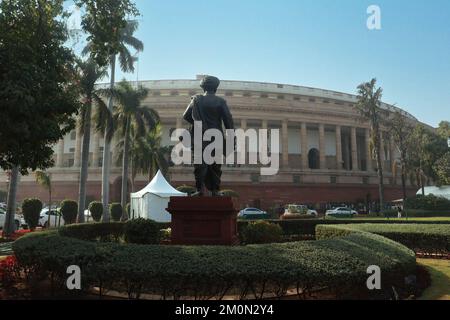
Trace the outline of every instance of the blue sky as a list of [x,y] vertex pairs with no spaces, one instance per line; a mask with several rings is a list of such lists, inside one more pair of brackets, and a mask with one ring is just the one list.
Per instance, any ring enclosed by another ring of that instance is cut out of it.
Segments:
[[[140,55],[138,79],[192,79],[197,74],[213,74],[223,79],[276,82],[308,86],[353,93],[358,84],[376,77],[384,90],[383,100],[403,108],[430,125],[436,126],[442,120],[450,120],[450,0],[371,0],[163,0],[135,0],[141,13],[140,26],[136,36],[144,42],[145,50]],[[382,30],[367,30],[367,7],[372,4],[378,5],[381,9]],[[135,80],[137,75],[125,75],[119,72],[119,79],[124,77]]]

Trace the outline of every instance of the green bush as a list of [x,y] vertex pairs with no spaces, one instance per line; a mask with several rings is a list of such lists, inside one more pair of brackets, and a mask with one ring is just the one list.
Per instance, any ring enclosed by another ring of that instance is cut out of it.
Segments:
[[160,226],[154,221],[142,218],[137,218],[139,219],[130,220],[126,222],[124,229],[124,238],[127,243],[144,244],[158,244],[160,241]]
[[182,185],[176,188],[176,189],[181,192],[186,193],[189,195],[195,193],[197,191],[195,187],[186,185]]
[[418,195],[406,199],[404,206],[407,209],[417,209],[433,211],[445,211],[450,212],[450,200],[442,197],[438,197],[432,194],[424,196]]
[[25,199],[22,204],[22,210],[25,221],[28,225],[29,229],[34,230],[37,226],[39,222],[40,214],[41,211],[43,206],[42,202],[38,199],[32,198],[28,199]]
[[[144,245],[92,242],[66,237],[55,231],[27,235],[13,242],[13,250],[21,267],[58,281],[56,285],[64,285],[67,279],[67,265],[78,265],[83,271],[83,290],[95,287],[129,293],[129,298],[138,298],[143,293],[161,295],[163,299],[181,299],[188,296],[220,298],[228,294],[237,294],[243,299],[260,299],[264,293],[276,296],[284,295],[288,287],[308,291],[314,288],[327,287],[336,292],[357,292],[359,299],[363,293],[369,297],[378,297],[378,290],[368,291],[366,285],[368,265],[378,265],[383,271],[382,288],[391,289],[393,285],[397,289],[403,285],[405,277],[415,272],[415,257],[413,252],[402,245],[380,236],[363,232],[355,232],[333,239],[325,240],[241,246],[176,246]],[[73,229],[73,225],[66,228]]]
[[123,209],[120,203],[112,203],[110,206],[110,215],[114,222],[115,221],[120,221],[120,220],[122,217],[123,213]]
[[349,225],[319,225],[316,229],[316,239],[323,239],[338,236],[342,236],[354,232],[370,232],[385,237],[402,244],[416,252],[429,254],[442,253],[446,254],[450,252],[450,224],[351,224]]
[[76,222],[76,220],[78,212],[78,205],[76,201],[70,200],[64,200],[63,202],[62,200],[60,207],[60,211],[63,217],[65,224],[72,224]]
[[103,204],[100,202],[94,201],[89,204],[89,210],[94,221],[99,222],[101,219],[103,212]]
[[235,198],[239,198],[239,194],[235,191],[230,189],[223,189],[225,190],[221,190],[221,192],[223,195],[223,196]]
[[66,226],[61,227],[58,231],[61,236],[75,238],[82,240],[91,241],[105,241],[110,240],[117,241],[123,236],[124,232],[125,223],[121,222],[109,222],[107,223],[93,223],[77,224]]
[[171,233],[171,228],[166,228],[168,229],[161,229],[160,232],[160,239],[163,240],[171,240],[171,236],[172,232]]
[[280,241],[283,233],[282,229],[279,225],[267,222],[268,221],[260,221],[252,222],[246,226],[242,232],[241,236],[242,240],[245,244],[251,244],[274,243]]

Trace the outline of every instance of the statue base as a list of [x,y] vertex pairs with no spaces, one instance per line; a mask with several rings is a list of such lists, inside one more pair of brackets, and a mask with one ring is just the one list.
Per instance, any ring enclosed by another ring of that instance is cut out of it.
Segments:
[[168,206],[167,211],[172,215],[171,232],[171,243],[175,245],[233,245],[238,244],[237,229],[237,211],[231,197],[171,197]]

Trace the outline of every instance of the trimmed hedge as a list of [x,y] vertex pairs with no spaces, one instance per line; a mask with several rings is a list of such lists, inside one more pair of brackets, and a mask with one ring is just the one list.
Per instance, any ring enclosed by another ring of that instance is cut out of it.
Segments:
[[356,231],[363,232],[368,232],[385,237],[402,244],[416,252],[430,254],[446,254],[450,253],[450,225],[438,224],[362,224],[352,224],[348,225],[319,225],[316,229],[316,239],[325,239],[330,237],[343,236]]
[[124,238],[127,243],[144,244],[158,244],[160,240],[160,227],[155,221],[149,220],[142,218],[137,218],[139,219],[130,220],[125,224],[124,231]]
[[68,226],[64,226],[58,229],[58,234],[65,237],[76,238],[80,240],[91,241],[101,241],[113,239],[113,240],[117,240],[123,236],[124,232],[125,222],[110,222],[108,223],[88,223],[72,225]]
[[65,225],[66,224],[72,224],[76,222],[78,211],[78,205],[76,201],[70,200],[65,200],[61,202],[61,206],[60,211],[63,217]]
[[43,206],[42,202],[38,199],[32,198],[28,199],[25,199],[22,204],[22,210],[25,221],[28,225],[29,229],[34,230],[37,226],[39,222],[40,214],[41,211]]
[[246,244],[252,244],[273,243],[281,241],[283,232],[280,226],[276,224],[267,222],[267,221],[262,220],[260,221],[256,221],[251,223],[246,226],[242,232],[242,241]]
[[120,221],[123,215],[123,209],[121,204],[119,203],[113,203],[111,204],[110,205],[110,215],[113,220],[113,221],[117,222]]
[[[421,224],[425,225],[430,224],[437,224],[450,225],[450,221],[432,221],[396,220],[390,221],[385,219],[375,220],[360,219],[356,218],[350,219],[298,219],[276,220],[265,220],[271,223],[275,223],[281,226],[284,235],[303,235],[314,236],[316,232],[316,225],[336,225],[359,224],[393,224],[391,223],[400,224]],[[253,221],[245,220],[238,220],[238,232],[241,234],[246,225]]]
[[[66,237],[75,238],[81,240],[91,241],[118,240],[125,236],[125,225],[135,220],[130,220],[127,222],[119,222],[97,223],[86,223],[60,227],[58,231],[59,235]],[[157,226],[158,230],[166,229],[170,227],[170,223],[152,222]]]
[[63,286],[67,278],[66,269],[68,265],[79,265],[83,273],[83,288],[88,289],[94,286],[129,293],[129,298],[139,298],[141,293],[161,295],[163,299],[178,299],[189,296],[199,299],[210,297],[222,298],[227,294],[236,294],[242,298],[261,298],[266,294],[283,296],[288,288],[297,288],[303,292],[318,287],[327,287],[338,292],[357,292],[359,298],[363,292],[369,297],[379,297],[380,292],[369,291],[366,287],[367,267],[371,265],[378,265],[383,271],[382,288],[403,287],[405,277],[415,272],[415,256],[413,252],[400,244],[380,236],[363,232],[351,232],[339,238],[311,241],[241,246],[173,246],[123,244],[85,241],[60,235],[69,233],[73,227],[64,227],[65,232],[50,231],[27,235],[14,242],[13,249],[21,266],[26,269],[53,279]]
[[424,196],[418,195],[413,197],[407,198],[404,205],[406,209],[416,209],[436,211],[450,211],[450,200],[442,197],[438,197],[432,194]]
[[98,222],[100,221],[103,214],[103,205],[102,203],[97,201],[94,201],[89,204],[89,211],[94,221]]

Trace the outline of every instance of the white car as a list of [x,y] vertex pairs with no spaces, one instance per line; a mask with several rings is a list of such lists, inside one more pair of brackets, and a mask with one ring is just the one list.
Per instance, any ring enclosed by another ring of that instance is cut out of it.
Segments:
[[[21,226],[23,226],[26,224],[22,216],[15,214],[15,216],[14,218],[16,230],[19,230]],[[0,208],[0,227],[2,230],[6,219],[6,210],[2,208]]]
[[259,216],[267,215],[267,212],[259,209],[257,208],[247,208],[243,209],[239,212],[238,217],[247,218],[251,218],[252,216],[256,216],[261,217]]
[[297,205],[291,204],[287,206],[284,213],[285,215],[289,215],[302,214],[318,216],[318,212],[316,210],[310,209],[305,205]]
[[50,227],[59,226],[65,225],[64,224],[64,220],[62,216],[59,211],[59,210],[55,209],[52,209],[50,213],[48,208],[41,209],[38,225],[45,228],[49,227],[49,222],[48,222],[50,219]]
[[356,215],[357,213],[356,211],[351,209],[352,208],[342,207],[339,207],[329,210],[326,211],[326,215]]

